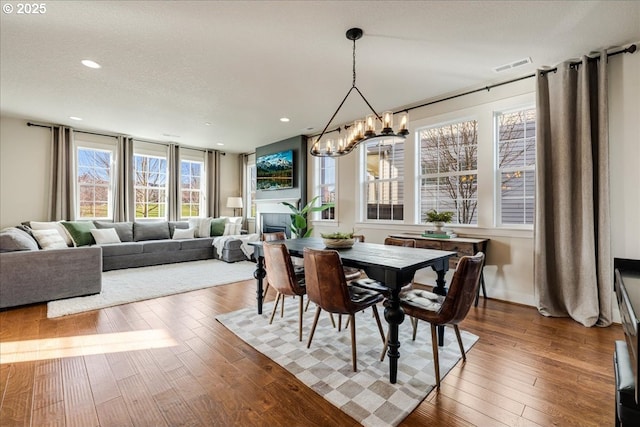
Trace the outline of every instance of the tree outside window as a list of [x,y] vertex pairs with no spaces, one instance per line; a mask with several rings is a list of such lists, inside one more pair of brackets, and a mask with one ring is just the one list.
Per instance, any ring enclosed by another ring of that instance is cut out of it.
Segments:
[[89,148],[80,146],[76,150],[77,160],[77,175],[76,179],[77,187],[77,211],[79,219],[92,219],[109,218],[111,210],[113,181],[113,151],[107,150]]
[[167,214],[166,206],[167,202],[166,198],[167,186],[167,162],[166,158],[143,155],[135,155],[134,159],[136,214],[136,218],[166,218]]
[[434,209],[438,211],[454,211],[453,223],[464,224],[477,224],[477,123],[476,119],[427,128],[418,131],[420,146],[420,198],[421,216],[424,221],[424,216],[427,211]]
[[499,224],[504,225],[532,225],[534,220],[535,192],[535,108],[531,108],[496,114],[497,142],[497,180],[499,187],[498,209],[499,215]]

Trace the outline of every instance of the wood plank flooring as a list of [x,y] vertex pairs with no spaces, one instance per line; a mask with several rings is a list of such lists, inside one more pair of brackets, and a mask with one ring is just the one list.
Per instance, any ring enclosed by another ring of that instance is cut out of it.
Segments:
[[[44,304],[0,312],[0,349],[3,354],[0,366],[0,426],[18,426],[353,426],[358,424],[270,360],[251,348],[215,320],[216,315],[255,305],[255,281],[249,281],[49,320]],[[472,310],[460,328],[481,336],[464,363],[459,363],[444,379],[440,391],[430,393],[420,406],[402,422],[401,426],[612,426],[614,414],[614,381],[612,363],[614,340],[623,338],[622,327],[586,328],[568,319],[550,319],[540,316],[534,308],[488,299]],[[418,334],[430,334],[428,325],[421,322]]]

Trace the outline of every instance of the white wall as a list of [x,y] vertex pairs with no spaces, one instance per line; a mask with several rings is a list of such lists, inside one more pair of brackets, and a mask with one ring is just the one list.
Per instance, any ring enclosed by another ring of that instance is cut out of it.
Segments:
[[[610,114],[612,235],[613,255],[640,259],[640,82],[640,54],[615,56],[610,59],[610,91],[609,104]],[[533,283],[533,260],[534,244],[532,231],[496,228],[492,224],[494,205],[485,203],[480,209],[478,227],[455,229],[460,234],[491,238],[488,248],[485,276],[488,296],[495,298],[535,306]],[[412,179],[405,180],[405,224],[375,224],[358,222],[357,188],[359,184],[358,169],[358,152],[338,159],[338,179],[337,222],[314,222],[315,233],[354,230],[359,234],[365,234],[368,242],[381,243],[388,234],[396,232],[422,232],[426,227],[414,224],[414,190],[415,184]],[[482,92],[411,111],[410,130],[429,122],[471,111],[475,114],[490,114],[508,100],[535,100],[535,81],[534,78],[493,89],[488,93]],[[479,183],[483,179],[491,179],[493,153],[485,150],[479,152]],[[405,168],[407,177],[413,176],[414,168],[412,160],[416,156],[412,135],[405,142],[406,156]],[[417,274],[417,280],[433,284],[436,275],[426,269]],[[491,200],[493,186],[482,184],[480,199],[487,191]],[[493,146],[481,143],[480,138],[491,138],[480,129],[479,136],[479,146]],[[480,171],[483,166],[488,173],[483,178]],[[309,161],[313,166],[313,158],[309,156]]]
[[[24,221],[47,221],[47,213],[51,131],[47,128],[26,126],[27,120],[4,116],[0,118],[0,228],[14,226]],[[221,157],[221,215],[232,216],[234,210],[226,208],[226,196],[237,196],[241,195],[240,162],[238,154],[228,153]]]

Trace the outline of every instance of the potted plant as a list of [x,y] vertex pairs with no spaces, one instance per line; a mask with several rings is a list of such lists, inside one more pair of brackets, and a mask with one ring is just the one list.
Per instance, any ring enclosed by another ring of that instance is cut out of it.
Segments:
[[319,206],[313,206],[318,198],[320,196],[316,196],[306,205],[301,209],[299,209],[291,203],[285,202],[280,202],[292,211],[291,218],[291,230],[293,234],[298,237],[307,237],[311,236],[313,228],[307,228],[308,223],[307,220],[309,212],[321,212],[334,206],[334,202]]
[[432,223],[435,227],[437,232],[441,232],[443,227],[445,223],[448,223],[452,221],[454,213],[450,211],[439,212],[433,209],[426,213],[424,218],[426,222]]

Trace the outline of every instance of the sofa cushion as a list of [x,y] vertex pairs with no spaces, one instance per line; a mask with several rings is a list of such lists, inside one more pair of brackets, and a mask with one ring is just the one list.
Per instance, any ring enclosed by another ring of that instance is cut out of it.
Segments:
[[96,243],[91,233],[91,230],[96,228],[92,221],[63,221],[62,224],[66,229],[68,233],[71,237],[75,246],[77,247],[90,245]]
[[122,243],[115,228],[107,228],[103,229],[94,229],[90,231],[97,245],[118,243]]
[[169,221],[168,226],[169,224],[169,229],[171,238],[173,238],[176,229],[186,229],[190,228],[189,226],[189,222],[187,221]]
[[30,221],[27,225],[33,230],[48,230],[52,229],[57,230],[60,235],[63,239],[68,247],[74,246],[73,240],[61,222],[46,222]]
[[139,254],[143,253],[143,243],[133,242],[124,242],[124,243],[109,245],[105,245],[101,246],[102,248],[103,257],[130,255]]
[[209,237],[210,238],[197,238],[188,240],[184,240],[180,241],[182,250],[188,250],[201,249],[212,248],[213,238]]
[[168,252],[179,251],[181,247],[181,242],[176,240],[157,240],[153,241],[148,241],[143,244],[143,253],[151,253]]
[[177,228],[176,228],[173,233],[172,239],[176,240],[185,239],[193,239],[194,237],[194,231],[196,231],[192,228],[183,229]]
[[40,230],[33,230],[33,234],[37,241],[40,247],[45,250],[54,249],[64,249],[68,248],[67,244],[63,238],[59,234],[58,230],[52,229],[44,229]]
[[161,221],[157,222],[150,222],[146,223],[140,222],[135,222],[133,227],[134,233],[134,241],[138,242],[139,241],[153,240],[170,239],[169,227],[167,221]]
[[210,237],[211,233],[211,222],[212,218],[190,218],[188,222],[190,228],[194,228],[195,232],[195,237]]
[[29,250],[38,250],[38,244],[31,235],[15,227],[10,227],[0,231],[0,252],[8,252]]
[[133,242],[133,222],[115,222],[99,221],[95,220],[94,223],[95,227],[98,229],[114,228],[118,234],[119,238],[121,242]]
[[219,236],[223,235],[227,218],[223,217],[221,218],[212,218],[211,222],[211,226],[210,235],[216,237],[214,236]]

